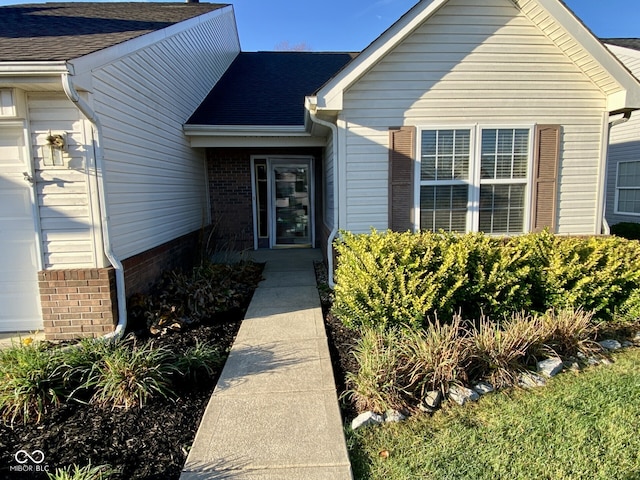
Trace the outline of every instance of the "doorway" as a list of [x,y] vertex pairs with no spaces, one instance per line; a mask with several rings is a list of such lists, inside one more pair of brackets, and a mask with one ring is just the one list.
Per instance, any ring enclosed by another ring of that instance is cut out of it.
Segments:
[[314,198],[313,159],[309,157],[253,157],[252,162],[253,204],[254,220],[254,248],[279,248],[312,247],[315,242],[314,213]]

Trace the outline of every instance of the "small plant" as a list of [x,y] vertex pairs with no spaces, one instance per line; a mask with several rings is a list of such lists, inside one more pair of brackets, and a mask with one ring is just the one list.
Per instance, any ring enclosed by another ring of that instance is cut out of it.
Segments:
[[72,465],[65,468],[57,468],[54,473],[47,473],[48,479],[51,480],[106,480],[118,472],[107,465],[93,466],[90,464],[83,467],[76,465]]
[[397,377],[400,364],[399,334],[396,330],[383,331],[367,328],[363,332],[358,344],[353,353],[359,365],[358,373],[348,373],[346,379],[349,390],[345,393],[355,401],[356,408],[361,411],[368,410],[383,412],[390,408],[397,409],[404,407],[406,394],[401,391]]
[[465,337],[460,316],[455,316],[451,324],[442,324],[437,320],[424,330],[406,331],[400,343],[402,359],[400,366],[400,380],[403,390],[410,392],[413,398],[418,402],[423,399],[427,391],[439,390],[445,393],[451,383],[467,380],[465,369],[468,363],[469,355],[468,341]]
[[204,374],[209,377],[212,377],[217,368],[221,365],[224,360],[218,349],[206,343],[197,342],[195,346],[189,348],[183,353],[178,356],[176,360],[176,368],[181,375],[195,380],[200,375]]
[[148,399],[156,395],[166,398],[173,395],[171,384],[172,375],[177,372],[174,354],[166,348],[156,348],[151,342],[140,347],[128,342],[122,342],[111,346],[110,350],[106,352],[95,366],[85,387],[95,390],[91,401],[100,405],[118,408],[128,409],[136,405],[142,407]]
[[533,317],[517,314],[501,325],[493,322],[486,318],[482,318],[470,337],[471,361],[470,372],[474,378],[485,378],[497,388],[507,387],[514,384],[518,373],[526,369],[527,357],[530,353],[530,348],[541,343],[541,322],[537,317]]
[[580,353],[588,357],[602,350],[594,341],[598,329],[593,322],[593,314],[579,310],[562,310],[558,312],[550,311],[540,318],[541,343],[555,355],[560,356],[574,356]]
[[19,419],[25,423],[35,417],[35,421],[39,422],[43,415],[53,406],[59,404],[64,394],[65,390],[60,367],[61,362],[57,350],[48,347],[43,343],[32,343],[28,344],[14,344],[10,348],[0,351],[0,413],[3,420],[12,423]]

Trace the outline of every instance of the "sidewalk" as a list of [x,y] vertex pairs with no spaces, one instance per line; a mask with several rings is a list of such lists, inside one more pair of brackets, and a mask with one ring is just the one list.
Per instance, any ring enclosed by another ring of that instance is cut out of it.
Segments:
[[263,280],[255,292],[223,371],[206,410],[180,480],[207,479],[295,480],[348,480],[352,478],[344,437],[313,265],[313,261],[322,258],[317,250],[273,250],[253,253],[255,261],[266,261]]

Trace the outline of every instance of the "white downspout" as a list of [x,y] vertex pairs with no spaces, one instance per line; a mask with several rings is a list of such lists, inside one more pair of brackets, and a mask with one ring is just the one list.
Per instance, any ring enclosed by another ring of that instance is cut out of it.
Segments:
[[611,130],[614,126],[628,122],[632,116],[632,111],[625,111],[623,117],[612,121],[605,121],[607,125],[602,151],[603,164],[601,177],[600,194],[602,197],[599,202],[599,207],[601,210],[596,218],[601,218],[601,226],[600,231],[606,235],[610,235],[610,228],[606,219],[606,192],[608,185],[608,161],[610,137]]
[[77,107],[93,126],[95,151],[95,167],[98,189],[99,204],[101,215],[103,246],[105,254],[115,271],[118,308],[118,323],[114,332],[108,334],[103,338],[118,340],[123,336],[127,325],[127,314],[125,288],[124,269],[122,264],[113,251],[110,239],[109,217],[105,197],[104,168],[104,162],[102,146],[102,127],[99,118],[91,108],[79,95],[75,89],[69,73],[62,73],[62,85],[66,95]]
[[334,216],[333,227],[329,235],[327,242],[328,283],[331,289],[335,288],[334,276],[333,271],[334,267],[333,262],[333,243],[337,235],[339,228],[339,216],[338,179],[338,133],[337,126],[330,122],[317,118],[317,111],[316,106],[312,104],[307,97],[306,103],[312,122],[313,122],[331,129],[333,138],[333,156],[332,160],[333,162],[334,182],[333,180]]

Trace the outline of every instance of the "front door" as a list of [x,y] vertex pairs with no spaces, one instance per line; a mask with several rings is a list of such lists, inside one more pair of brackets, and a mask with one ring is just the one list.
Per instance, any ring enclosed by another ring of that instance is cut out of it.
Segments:
[[301,157],[254,158],[254,232],[256,236],[256,248],[261,247],[279,248],[286,247],[311,247],[314,243],[314,203],[312,159]]

